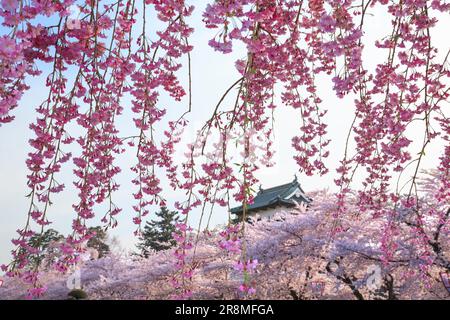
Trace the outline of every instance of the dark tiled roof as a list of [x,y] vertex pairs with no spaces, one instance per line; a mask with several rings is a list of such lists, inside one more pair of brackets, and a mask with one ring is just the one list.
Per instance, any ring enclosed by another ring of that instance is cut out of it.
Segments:
[[[306,196],[303,190],[297,180],[297,177],[292,182],[278,186],[263,190],[262,188],[253,199],[253,203],[248,205],[247,208],[248,212],[269,208],[279,206],[279,205],[283,206],[292,207],[296,205],[296,203],[303,202],[311,203],[311,199]],[[231,213],[239,215],[242,214],[242,205],[231,209]],[[301,193],[300,197],[295,195],[287,199],[296,189],[300,189]]]

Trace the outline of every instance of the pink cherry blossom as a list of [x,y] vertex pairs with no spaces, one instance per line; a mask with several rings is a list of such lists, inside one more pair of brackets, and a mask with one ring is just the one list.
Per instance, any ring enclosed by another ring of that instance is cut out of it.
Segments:
[[[208,232],[194,231],[189,220],[191,214],[212,215],[218,206],[227,207],[236,202],[243,206],[243,221],[231,221],[211,239],[213,245],[227,261],[234,261],[240,279],[231,285],[242,295],[258,295],[254,280],[265,267],[261,247],[247,250],[250,227],[246,221],[248,208],[254,201],[259,173],[275,164],[274,115],[284,108],[294,108],[299,116],[292,118],[292,155],[302,175],[333,175],[338,191],[314,208],[327,228],[313,220],[300,218],[295,230],[304,230],[312,240],[309,249],[316,255],[298,256],[314,260],[314,266],[336,281],[358,276],[348,261],[356,257],[365,265],[364,256],[381,263],[388,283],[389,276],[403,280],[419,277],[424,291],[434,287],[429,274],[448,269],[443,235],[447,235],[448,207],[450,196],[450,127],[445,108],[449,98],[448,54],[439,51],[434,37],[450,5],[444,1],[373,1],[365,6],[356,1],[311,0],[306,4],[302,1],[236,0],[208,2],[202,16],[212,50],[231,55],[243,47],[246,54],[235,57],[236,79],[223,93],[193,140],[181,146],[184,129],[189,127],[189,111],[199,106],[192,99],[191,55],[195,54],[190,38],[194,30],[189,24],[194,7],[184,0],[147,0],[138,5],[132,0],[81,4],[73,0],[47,1],[23,1],[1,0],[2,33],[0,37],[0,124],[11,124],[33,77],[42,76],[46,99],[34,105],[35,117],[30,126],[29,150],[25,160],[27,171],[27,223],[16,231],[11,263],[1,269],[26,283],[30,297],[44,294],[39,267],[30,269],[30,260],[42,260],[40,248],[29,244],[31,238],[42,234],[52,222],[51,205],[69,184],[60,180],[70,165],[77,198],[72,205],[71,232],[58,247],[61,254],[52,265],[63,273],[80,262],[85,243],[93,236],[87,226],[98,217],[105,229],[116,227],[121,211],[132,211],[137,236],[145,219],[156,207],[166,205],[172,188],[181,191],[186,197],[173,204],[183,217],[173,235],[177,243],[171,255],[174,270],[170,275],[173,297],[184,299],[195,295],[195,281],[201,274],[195,255],[200,235],[207,237]],[[354,109],[343,150],[331,150],[333,138],[328,132],[330,120],[328,112],[331,108]],[[121,172],[131,174],[130,208],[118,208],[115,200]],[[374,16],[391,27],[390,33],[371,41],[368,20]],[[424,160],[432,152],[438,162],[433,175],[420,190]],[[333,245],[324,267],[320,266],[314,246],[321,247],[325,238]],[[127,112],[132,113],[131,133],[124,137],[120,124]],[[323,92],[323,83],[327,83],[341,103],[329,102]],[[131,168],[121,167],[118,157],[125,152],[133,156]],[[367,62],[366,50],[371,47],[380,60]],[[413,270],[397,264],[406,254],[408,262],[418,267]],[[331,265],[345,265],[345,274],[337,274]],[[352,294],[358,299],[366,295],[353,286]],[[178,149],[186,153],[184,159],[174,159]],[[336,156],[340,157],[336,171],[330,171]],[[293,298],[303,298],[296,288],[290,293]],[[81,11],[72,15],[68,11],[75,6]],[[312,232],[318,229],[322,237],[317,239]],[[361,246],[361,242],[377,244],[371,247]],[[441,145],[431,152],[429,145]],[[308,245],[308,239],[297,234]]]

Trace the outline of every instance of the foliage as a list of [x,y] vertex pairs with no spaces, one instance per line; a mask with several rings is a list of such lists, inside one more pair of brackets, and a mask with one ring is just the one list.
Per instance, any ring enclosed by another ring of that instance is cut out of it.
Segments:
[[71,291],[68,294],[69,299],[81,300],[89,298],[86,292],[80,289],[75,289]]
[[176,241],[174,239],[172,234],[175,232],[175,224],[178,223],[177,211],[170,211],[165,207],[161,207],[160,211],[155,213],[157,220],[148,221],[145,225],[142,234],[139,239],[140,241],[137,246],[140,255],[147,258],[152,249],[153,250],[159,251],[168,249],[176,245]]
[[55,249],[53,245],[55,243],[62,240],[65,237],[57,231],[53,229],[47,229],[44,233],[35,235],[29,239],[29,245],[33,248],[35,248],[41,252],[40,256],[30,256],[30,266],[31,268],[39,266],[44,258],[53,254]]
[[98,253],[98,257],[103,257],[107,255],[110,251],[109,245],[106,243],[108,236],[106,232],[102,227],[98,226],[97,227],[93,227],[89,228],[89,233],[94,235],[87,241],[86,247],[95,249]]

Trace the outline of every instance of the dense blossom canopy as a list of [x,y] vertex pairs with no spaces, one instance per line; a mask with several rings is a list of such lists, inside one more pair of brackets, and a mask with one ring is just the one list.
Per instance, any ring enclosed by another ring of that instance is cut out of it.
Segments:
[[[308,175],[330,173],[325,160],[331,152],[324,118],[327,109],[317,90],[318,76],[326,76],[338,97],[350,97],[354,100],[355,114],[335,180],[339,191],[324,202],[329,208],[312,210],[306,224],[323,224],[322,235],[329,234],[328,244],[314,242],[311,229],[296,252],[285,255],[290,265],[310,249],[314,252],[313,262],[301,261],[308,273],[320,270],[344,282],[355,296],[365,294],[352,287],[359,275],[341,268],[347,261],[355,267],[359,260],[346,258],[353,246],[366,244],[365,250],[355,249],[361,258],[381,260],[386,281],[404,281],[412,276],[412,264],[420,270],[421,284],[433,291],[435,272],[450,270],[448,253],[450,186],[450,125],[448,110],[450,67],[448,60],[450,51],[440,53],[432,39],[433,31],[441,19],[449,19],[450,4],[443,0],[211,0],[203,14],[204,26],[217,32],[208,45],[225,54],[232,52],[236,44],[245,45],[248,54],[235,63],[240,76],[211,109],[211,116],[187,149],[186,158],[180,166],[173,158],[192,107],[190,58],[193,48],[188,41],[193,31],[189,24],[195,1],[181,0],[1,0],[0,71],[0,124],[14,126],[14,110],[29,87],[26,81],[51,67],[46,77],[47,98],[36,107],[36,119],[30,126],[34,136],[29,142],[32,149],[27,156],[29,209],[25,226],[18,230],[12,262],[1,270],[30,284],[28,294],[37,296],[45,292],[39,266],[30,268],[30,258],[41,255],[41,247],[29,245],[31,238],[44,232],[50,223],[48,212],[54,195],[66,188],[57,178],[66,163],[71,160],[76,167],[73,174],[79,200],[73,206],[72,234],[59,245],[61,253],[53,263],[56,269],[63,272],[78,264],[86,241],[93,236],[87,225],[97,215],[101,215],[105,228],[115,227],[122,208],[116,206],[112,198],[119,187],[114,178],[123,169],[117,165],[117,155],[125,151],[136,155],[131,171],[133,221],[138,235],[144,218],[153,208],[167,204],[161,180],[167,178],[172,188],[186,191],[186,200],[175,205],[183,216],[174,235],[178,245],[174,252],[176,270],[168,278],[175,298],[191,298],[198,263],[191,259],[199,243],[188,223],[189,214],[218,206],[226,207],[233,198],[245,207],[252,201],[257,170],[273,165],[273,109],[289,106],[300,111],[297,134],[292,141],[294,156],[300,171]],[[239,292],[245,295],[257,294],[252,279],[259,267],[271,270],[270,262],[258,257],[266,249],[248,245],[248,238],[259,230],[242,223],[228,226],[219,233],[217,244],[224,256],[233,255],[240,275]],[[391,33],[371,44],[385,60],[373,70],[363,61],[366,42],[365,17],[376,9],[383,9],[392,24]],[[418,187],[427,145],[436,140],[442,145],[436,170],[425,190]],[[161,105],[160,98],[164,92],[171,96],[175,105],[187,94],[188,105],[185,113],[175,119],[168,119],[167,107]],[[117,128],[123,109],[133,110],[135,135],[124,138]],[[423,136],[418,151],[412,144],[411,128]],[[178,79],[183,62],[189,72],[187,85]],[[75,138],[68,129],[73,123],[82,128],[83,134]],[[400,178],[407,168],[413,168],[411,178],[399,185]],[[222,101],[231,95],[235,95],[232,107],[224,110]],[[153,134],[156,123],[163,123],[166,128],[162,136]],[[362,177],[362,185],[350,186],[355,175]],[[65,150],[75,145],[79,146],[75,155]],[[293,297],[303,294],[295,285]],[[96,207],[106,204],[107,212],[102,212]],[[271,242],[265,238],[259,244],[269,246]],[[274,101],[281,96],[281,106]]]
[[[447,299],[448,294],[440,278],[440,271],[448,267],[450,244],[439,220],[429,224],[427,232],[431,237],[437,234],[437,242],[440,249],[436,251],[434,242],[418,242],[414,234],[414,227],[406,223],[414,214],[403,209],[399,211],[399,218],[402,223],[392,241],[400,248],[383,264],[384,253],[374,240],[382,236],[384,219],[372,224],[371,214],[359,214],[354,195],[348,195],[347,203],[354,216],[343,221],[346,230],[331,238],[329,230],[334,221],[329,217],[336,207],[334,196],[324,190],[313,194],[318,201],[307,211],[279,212],[272,220],[251,221],[245,237],[249,262],[245,264],[235,261],[239,251],[231,250],[225,254],[222,247],[224,232],[221,228],[199,234],[195,244],[196,252],[190,251],[186,260],[197,267],[192,280],[196,285],[191,297],[198,299],[237,299],[245,297],[244,292],[250,291],[250,298],[267,299]],[[83,289],[90,299],[166,299],[172,296],[173,290],[170,280],[178,272],[177,261],[170,250],[153,252],[145,259],[116,252],[104,258],[80,263],[65,276],[49,267],[41,273],[41,280],[47,289],[46,299],[66,299],[68,293],[67,284],[78,268]],[[25,296],[25,286],[19,279],[8,279],[0,293],[0,299],[17,299]],[[431,193],[435,191],[434,179],[429,179],[421,186],[429,195],[422,205],[427,208],[436,206]],[[243,267],[248,269],[248,290],[241,283]]]

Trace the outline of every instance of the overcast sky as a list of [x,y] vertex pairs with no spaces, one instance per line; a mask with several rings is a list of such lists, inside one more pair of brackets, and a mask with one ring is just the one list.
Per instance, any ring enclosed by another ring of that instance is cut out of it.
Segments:
[[[28,202],[25,196],[28,192],[26,185],[26,171],[25,158],[30,149],[27,140],[32,137],[27,125],[35,119],[34,107],[45,99],[46,92],[44,76],[29,80],[31,88],[23,98],[20,105],[13,113],[16,117],[14,122],[0,127],[0,264],[7,262],[10,257],[9,252],[12,247],[10,240],[16,236],[15,230],[22,227],[25,222]],[[204,7],[204,1],[197,1],[198,5],[194,14],[189,20],[196,30],[190,40],[195,49],[192,53],[193,87],[193,111],[188,117],[190,125],[185,134],[183,144],[193,138],[196,129],[210,117],[213,108],[226,89],[240,77],[234,69],[234,61],[246,55],[243,47],[232,54],[224,55],[215,51],[206,44],[216,31],[203,28],[201,20],[201,13]],[[326,118],[329,136],[333,140],[330,146],[331,154],[327,162],[332,173],[324,177],[299,175],[299,180],[306,192],[317,189],[334,188],[335,169],[343,154],[344,141],[353,116],[354,107],[352,104],[353,98],[338,99],[334,96],[329,78],[319,78],[319,92],[324,102],[323,106],[329,110]],[[300,118],[297,112],[284,107],[280,104],[275,114],[275,147],[278,153],[275,157],[277,164],[272,168],[262,170],[256,174],[265,188],[291,181],[298,169],[292,157],[291,139],[298,131]],[[117,180],[123,188],[115,195],[116,202],[123,210],[119,218],[119,226],[110,233],[118,236],[123,246],[131,249],[136,239],[132,234],[134,226],[131,221],[134,212],[131,210],[133,186],[130,182],[131,178],[129,168],[133,163],[133,155],[122,155],[119,160],[122,170]],[[66,164],[58,180],[66,183],[66,190],[54,197],[54,204],[49,211],[49,217],[54,223],[50,226],[65,234],[69,232],[72,219],[75,215],[71,207],[76,200],[76,191],[71,182],[72,164]],[[365,21],[366,40],[372,43],[390,32],[390,23],[379,11],[373,16],[368,16]],[[450,28],[450,19],[446,16],[439,28],[433,32],[434,44],[441,48],[448,48],[450,43],[446,34]],[[368,45],[364,50],[365,66],[371,69],[385,58],[386,54],[381,54]],[[440,145],[436,143],[430,145],[425,157],[425,167],[431,167],[436,164]],[[174,118],[185,111],[186,101],[177,104],[163,97],[161,104],[166,105]],[[130,125],[131,113],[125,111],[119,126],[123,136],[132,135],[136,133]],[[227,216],[225,209],[216,209],[212,219],[213,224],[225,223]],[[168,193],[169,208],[174,201],[184,199],[181,192]],[[193,212],[191,223],[196,226],[198,219],[198,212]],[[409,137],[421,141],[421,130]],[[183,151],[181,144],[177,151],[181,160]],[[186,69],[181,70],[183,80],[186,80]],[[5,30],[0,28],[0,35]]]

